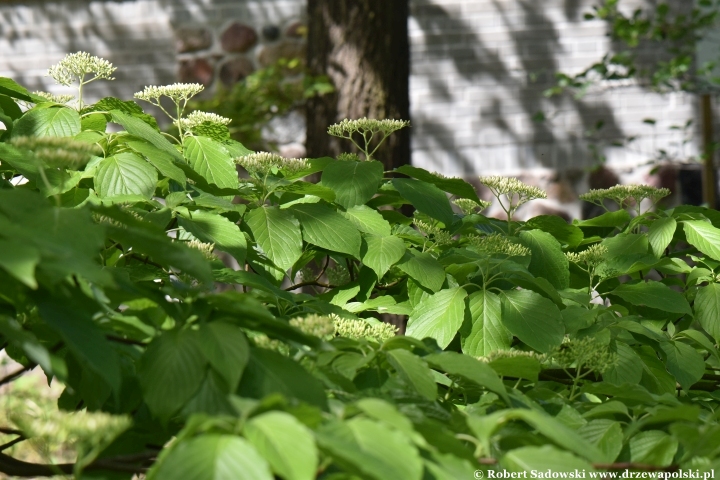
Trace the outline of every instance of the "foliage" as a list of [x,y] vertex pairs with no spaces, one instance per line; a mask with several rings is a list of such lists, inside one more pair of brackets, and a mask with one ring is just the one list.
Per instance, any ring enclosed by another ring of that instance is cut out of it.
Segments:
[[[635,186],[591,194],[616,199],[623,208],[571,224],[550,215],[525,221],[489,219],[478,212],[487,206],[468,183],[407,165],[386,173],[376,160],[318,158],[299,161],[251,151],[224,135],[200,135],[182,107],[194,86],[177,85],[139,95],[163,106],[180,128],[178,137],[163,135],[136,102],[108,98],[79,110],[33,95],[9,79],[0,79],[4,133],[0,139],[0,346],[23,367],[0,380],[4,385],[36,366],[65,387],[57,403],[61,412],[44,421],[24,414],[25,402],[13,402],[12,425],[0,425],[11,443],[39,436],[49,445],[75,441],[76,463],[55,465],[28,463],[12,458],[15,446],[0,445],[0,472],[36,477],[68,472],[85,479],[123,479],[144,471],[149,479],[211,479],[470,478],[488,470],[712,470],[720,466],[720,424],[717,419],[720,324],[720,213],[697,206],[653,211],[641,199],[657,200],[664,192]],[[485,179],[505,201],[540,197],[543,193],[519,182]],[[77,141],[98,146],[82,163],[43,153],[48,147],[78,153]],[[409,317],[406,336],[397,336],[377,318],[386,313]],[[196,114],[201,124],[222,134],[226,121]],[[35,104],[25,112],[13,106],[18,100]],[[406,203],[416,208],[413,218],[400,213]],[[236,164],[246,169],[249,178],[237,179]],[[302,180],[315,172],[322,176],[318,184]],[[454,196],[463,213],[454,210],[447,194]],[[236,261],[240,269],[229,269],[221,259]]]
[[229,89],[220,89],[210,100],[193,101],[190,108],[210,111],[234,120],[229,132],[232,138],[254,149],[269,149],[273,147],[263,140],[262,131],[272,119],[286,114],[293,110],[301,107],[307,99],[332,92],[333,87],[327,78],[320,76],[311,76],[303,73],[302,62],[298,59],[280,59],[277,63],[255,71]]

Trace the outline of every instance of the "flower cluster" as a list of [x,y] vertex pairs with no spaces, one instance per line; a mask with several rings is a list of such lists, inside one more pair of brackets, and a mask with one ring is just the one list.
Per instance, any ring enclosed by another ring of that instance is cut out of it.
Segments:
[[467,237],[471,247],[476,251],[488,254],[502,254],[510,256],[526,256],[531,254],[530,250],[525,246],[511,242],[506,236],[496,233],[484,236],[476,235],[468,235]]
[[496,350],[485,356],[477,358],[487,364],[497,360],[520,357],[532,358],[537,360],[542,363],[546,360],[546,355],[532,351],[514,350]]
[[336,157],[338,161],[360,161],[360,159],[358,155],[354,153],[341,153]]
[[[110,62],[99,57],[93,56],[86,52],[78,52],[66,56],[57,64],[48,69],[47,75],[51,77],[59,84],[66,86],[70,86],[76,79],[82,84],[97,79],[104,79],[113,80],[115,79],[111,76],[116,69]],[[94,77],[87,81],[83,78],[89,74],[94,74]]]
[[453,239],[451,234],[445,231],[434,224],[415,218],[414,223],[417,228],[428,237],[432,236],[435,243],[439,245],[447,245],[453,242]]
[[608,252],[607,247],[600,244],[594,244],[587,249],[577,253],[571,252],[564,253],[568,260],[573,263],[583,263],[591,267],[599,265],[603,261],[605,256]]
[[330,339],[335,335],[336,329],[335,325],[332,319],[328,317],[315,314],[312,314],[307,316],[294,318],[289,321],[290,325],[302,331],[303,333],[325,339]]
[[602,206],[604,199],[612,200],[622,207],[632,200],[639,210],[640,202],[648,198],[653,204],[672,193],[668,188],[659,188],[647,185],[617,185],[606,189],[594,189],[584,194],[580,195],[581,199],[597,205]]
[[9,143],[18,148],[31,151],[49,167],[54,168],[76,169],[86,164],[92,156],[99,153],[99,146],[75,140],[69,137],[30,137],[25,136],[13,138]]
[[[362,118],[355,120],[345,119],[328,127],[328,134],[349,140],[365,155],[365,160],[371,160],[374,154],[389,135],[396,131],[408,126],[410,122],[402,120],[392,120],[386,119],[382,120]],[[361,145],[355,140],[354,135],[362,137]],[[373,140],[375,140],[375,146],[372,148]]]
[[235,163],[243,167],[250,175],[257,176],[264,176],[275,170],[279,170],[288,175],[292,175],[310,168],[307,159],[285,158],[274,153],[266,152],[255,153],[236,158]]
[[65,104],[69,102],[75,98],[74,95],[68,94],[53,94],[48,92],[38,91],[34,91],[33,94],[44,99],[49,102],[57,103],[61,104]]
[[[485,177],[480,177],[480,182],[488,188],[497,199],[501,207],[506,213],[510,222],[515,211],[522,205],[530,200],[547,198],[547,194],[537,187],[528,185],[515,178],[498,176],[487,176]],[[507,206],[501,199],[502,195],[507,198]]]
[[350,275],[348,269],[342,265],[337,264],[325,270],[329,283],[334,286],[339,286],[347,284],[350,280]]
[[459,207],[463,214],[468,215],[482,211],[489,207],[492,203],[480,199],[480,203],[474,201],[474,200],[463,198],[459,198],[452,201],[452,203]]
[[226,126],[233,120],[213,113],[201,111],[194,111],[185,118],[178,120],[183,129],[191,129],[206,123]]
[[367,339],[376,341],[382,343],[391,338],[397,334],[397,328],[392,325],[384,323],[380,323],[373,325],[364,320],[357,320],[342,318],[335,315],[331,315],[334,321],[337,335],[344,337],[355,339]]
[[550,355],[554,361],[561,367],[566,368],[573,366],[580,372],[580,370],[601,374],[616,364],[618,359],[617,355],[609,350],[609,346],[592,337],[587,337],[580,339],[567,340],[562,344]]
[[192,240],[186,243],[187,246],[201,252],[204,258],[208,260],[212,260],[216,258],[213,253],[215,247],[215,243],[204,243],[196,239],[192,239]]
[[182,101],[185,102],[205,89],[204,86],[197,83],[175,83],[175,84],[163,86],[146,86],[143,91],[135,93],[134,97],[154,104],[158,104],[161,97],[167,97],[171,99],[177,104]]
[[345,119],[338,123],[332,125],[328,127],[328,134],[342,138],[347,138],[347,136],[357,132],[363,135],[367,134],[382,133],[387,136],[394,132],[410,125],[410,121],[384,119],[382,120],[364,118],[353,120]]

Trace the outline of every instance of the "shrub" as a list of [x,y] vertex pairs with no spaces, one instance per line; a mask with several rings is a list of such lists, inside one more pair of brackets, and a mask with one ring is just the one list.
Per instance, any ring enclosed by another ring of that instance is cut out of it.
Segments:
[[[638,470],[671,473],[679,468],[710,472],[717,468],[720,443],[717,407],[720,326],[720,213],[695,206],[664,211],[650,207],[668,192],[644,186],[622,186],[587,193],[584,199],[602,205],[615,200],[619,209],[570,225],[555,216],[540,216],[523,223],[512,218],[516,207],[545,193],[509,178],[482,177],[508,216],[504,221],[482,216],[485,203],[469,183],[406,165],[388,173],[373,157],[372,139],[406,126],[404,122],[361,119],[332,126],[328,132],[357,142],[366,155],[297,160],[249,150],[229,138],[227,120],[201,112],[185,117],[184,107],[201,86],[180,84],[146,88],[135,97],[163,107],[179,129],[175,138],[162,133],[138,103],[108,97],[92,105],[33,94],[4,77],[0,82],[0,118],[7,128],[0,142],[0,346],[23,367],[0,381],[2,385],[36,366],[65,387],[54,411],[47,412],[11,394],[2,399],[8,422],[0,431],[11,438],[75,449],[76,463],[55,465],[22,462],[0,452],[0,472],[31,477],[73,472],[79,478],[126,478],[145,471],[148,479],[311,478],[480,478],[494,470],[554,472]],[[406,336],[376,318],[385,313],[409,317]],[[408,203],[417,211],[411,218],[399,210]],[[318,184],[302,180],[315,172],[322,176]],[[117,124],[122,130],[108,134],[107,123]],[[236,164],[249,176],[239,180]]]

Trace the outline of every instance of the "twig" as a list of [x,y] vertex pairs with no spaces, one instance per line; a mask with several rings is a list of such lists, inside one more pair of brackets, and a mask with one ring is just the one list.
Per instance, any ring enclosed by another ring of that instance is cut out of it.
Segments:
[[11,382],[22,375],[27,371],[32,370],[36,365],[32,363],[31,365],[24,367],[13,372],[0,379],[0,386]]

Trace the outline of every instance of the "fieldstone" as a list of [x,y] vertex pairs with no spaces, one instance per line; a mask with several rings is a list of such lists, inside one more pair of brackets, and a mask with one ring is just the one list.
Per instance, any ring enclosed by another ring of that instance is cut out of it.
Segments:
[[213,83],[214,77],[214,69],[212,64],[207,58],[197,58],[193,59],[188,59],[179,61],[178,74],[178,78],[181,83],[200,83],[207,87]]
[[267,67],[276,63],[281,59],[299,59],[304,64],[305,59],[306,47],[303,43],[283,41],[276,44],[265,46],[260,53],[258,59],[261,66]]
[[200,27],[184,27],[175,31],[176,45],[176,49],[177,53],[183,53],[199,51],[210,48],[212,45],[212,34],[208,29]]
[[257,43],[258,36],[255,30],[251,27],[238,22],[232,22],[222,33],[220,37],[221,47],[228,52],[237,52],[242,53],[247,51]]
[[279,27],[275,25],[267,25],[262,28],[262,34],[265,39],[269,41],[273,41],[277,40],[280,36],[281,32]]
[[245,57],[236,57],[227,60],[221,64],[219,71],[219,78],[225,86],[230,87],[246,77],[254,71],[254,66],[251,60]]
[[306,38],[307,34],[307,26],[299,21],[295,21],[286,27],[285,32],[285,36],[291,38]]

